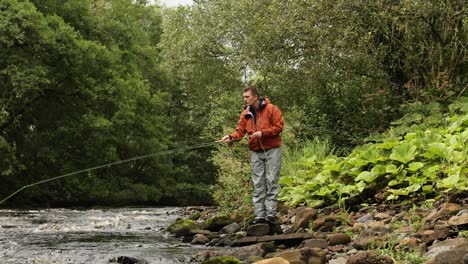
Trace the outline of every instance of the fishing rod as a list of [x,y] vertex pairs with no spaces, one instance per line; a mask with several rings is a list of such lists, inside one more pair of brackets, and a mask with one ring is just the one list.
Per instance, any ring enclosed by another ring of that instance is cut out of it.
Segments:
[[127,159],[121,160],[100,165],[81,170],[76,171],[51,178],[33,183],[22,187],[11,194],[2,200],[0,201],[0,205],[23,190],[28,188],[49,182],[63,178],[87,172],[109,167],[120,164],[127,163],[133,161],[144,159],[151,157],[169,154],[195,149],[206,147],[219,143],[224,142],[221,140],[215,140],[217,141],[208,142],[190,146],[169,150],[148,154],[134,157]]

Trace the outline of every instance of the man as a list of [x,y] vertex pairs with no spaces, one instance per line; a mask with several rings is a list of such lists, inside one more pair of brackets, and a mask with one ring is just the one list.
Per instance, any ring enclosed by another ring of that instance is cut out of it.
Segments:
[[248,86],[243,91],[243,99],[246,106],[240,117],[236,131],[222,138],[222,142],[229,142],[241,140],[246,133],[248,136],[249,147],[251,151],[252,177],[254,188],[253,201],[255,218],[253,224],[267,222],[271,224],[276,224],[277,197],[279,190],[279,177],[281,165],[281,140],[280,133],[282,132],[284,124],[282,114],[278,107],[270,103],[269,98],[260,99],[257,88],[253,86]]

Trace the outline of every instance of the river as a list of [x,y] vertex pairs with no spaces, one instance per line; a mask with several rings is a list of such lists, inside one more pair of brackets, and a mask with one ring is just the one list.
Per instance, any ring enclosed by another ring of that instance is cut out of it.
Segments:
[[158,264],[187,263],[193,255],[205,248],[183,243],[167,234],[164,229],[183,213],[182,208],[169,208],[129,208],[107,209],[89,209],[85,210],[67,209],[17,210],[4,209],[0,210],[0,255],[1,263],[22,264],[43,264],[110,263],[111,259],[123,256],[146,260],[150,264]]

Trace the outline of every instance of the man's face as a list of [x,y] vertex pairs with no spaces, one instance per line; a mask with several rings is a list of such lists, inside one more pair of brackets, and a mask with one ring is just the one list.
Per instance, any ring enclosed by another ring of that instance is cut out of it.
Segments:
[[258,96],[254,96],[251,91],[247,91],[243,93],[243,99],[244,101],[246,106],[255,106],[255,105],[258,100]]

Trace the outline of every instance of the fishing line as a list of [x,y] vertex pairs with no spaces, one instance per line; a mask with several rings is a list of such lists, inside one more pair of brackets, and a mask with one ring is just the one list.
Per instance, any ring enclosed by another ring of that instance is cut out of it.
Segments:
[[138,156],[132,158],[121,160],[100,165],[81,170],[65,174],[55,177],[40,181],[24,186],[8,196],[4,199],[0,201],[0,205],[9,199],[23,190],[31,187],[52,181],[71,176],[85,172],[96,170],[101,168],[110,167],[116,165],[147,158],[157,156],[175,153],[177,152],[190,150],[209,146],[222,141],[218,141],[208,142],[190,146],[169,150],[154,153]]

